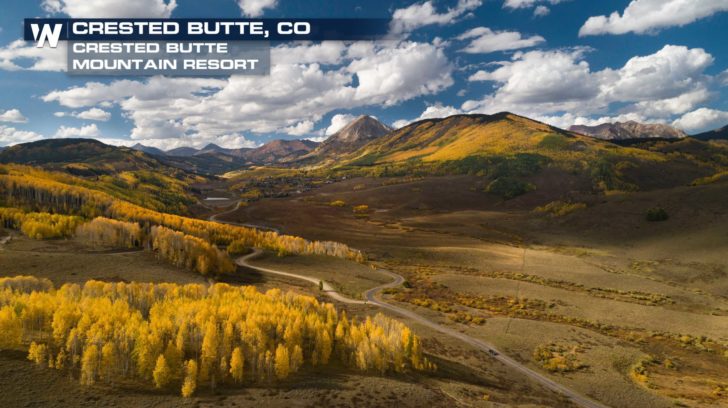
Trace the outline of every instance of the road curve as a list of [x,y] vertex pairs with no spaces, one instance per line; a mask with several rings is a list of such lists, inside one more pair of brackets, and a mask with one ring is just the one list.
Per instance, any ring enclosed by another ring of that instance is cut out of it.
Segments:
[[393,278],[393,282],[370,289],[365,292],[365,301],[348,298],[340,294],[329,284],[313,277],[305,276],[251,265],[248,261],[260,255],[262,251],[256,248],[253,253],[241,257],[236,260],[236,264],[265,273],[280,275],[310,282],[316,285],[323,282],[323,290],[328,296],[337,301],[349,304],[367,304],[381,307],[408,318],[451,337],[455,338],[487,353],[493,358],[507,366],[519,372],[549,389],[565,396],[577,405],[586,408],[606,408],[606,406],[582,395],[554,381],[542,374],[531,369],[498,351],[494,346],[488,343],[434,322],[409,310],[385,302],[375,297],[381,290],[400,286],[405,280],[402,276],[386,270],[378,270]]
[[227,224],[244,227],[257,229],[267,231],[272,231],[280,234],[281,232],[279,229],[272,227],[265,226],[245,223],[241,223],[230,221],[219,220],[217,217],[225,215],[230,214],[238,210],[241,206],[242,200],[238,200],[232,210],[214,214],[208,217],[209,222],[210,221]]

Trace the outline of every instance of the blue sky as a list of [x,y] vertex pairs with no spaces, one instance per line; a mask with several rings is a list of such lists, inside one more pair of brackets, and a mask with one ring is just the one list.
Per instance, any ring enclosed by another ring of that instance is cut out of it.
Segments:
[[[461,113],[493,113],[506,109],[562,127],[621,120],[668,123],[692,133],[728,125],[728,42],[728,0],[541,0],[327,1],[287,2],[280,0],[59,0],[3,1],[0,23],[0,146],[50,137],[92,137],[116,144],[140,143],[167,148],[212,142],[231,147],[256,145],[275,138],[325,138],[357,115],[369,114],[398,127],[417,119]],[[297,43],[273,44],[271,77],[258,78],[70,77],[64,71],[65,51],[36,48],[20,41],[23,17],[72,17],[328,17],[395,18],[396,40],[373,43]]]

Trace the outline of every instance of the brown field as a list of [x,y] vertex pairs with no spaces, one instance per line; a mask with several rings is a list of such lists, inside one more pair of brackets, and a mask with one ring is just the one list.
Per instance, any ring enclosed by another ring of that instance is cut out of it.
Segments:
[[[158,390],[140,387],[138,383],[86,386],[79,385],[78,380],[53,370],[38,368],[26,359],[25,351],[0,351],[0,376],[8,380],[0,382],[4,407],[41,406],[45,407],[146,406],[171,407],[181,406],[200,407],[208,406],[241,407],[263,406],[280,407],[377,407],[393,405],[405,407],[450,407],[454,404],[484,407],[505,405],[531,407],[568,406],[561,397],[511,372],[491,359],[445,336],[428,332],[422,327],[407,321],[422,337],[428,355],[438,366],[437,372],[430,374],[379,375],[358,373],[344,368],[323,371],[311,369],[303,370],[280,384],[252,384],[239,388],[222,388],[213,393],[202,387],[195,397],[188,399],[180,398],[176,390]],[[205,281],[200,275],[169,266],[156,259],[153,254],[141,251],[94,251],[73,240],[36,241],[13,233],[11,240],[0,247],[0,276],[28,274],[51,279],[55,284],[82,283],[88,280],[192,283]],[[277,257],[269,255],[260,260],[261,264],[281,269],[292,268],[299,272],[331,277],[345,292],[355,294],[389,280],[364,265],[321,257]],[[256,285],[261,291],[275,287],[313,295],[328,301],[315,287],[291,278],[264,275],[242,268],[236,275],[222,278],[233,283]],[[372,306],[346,306],[349,315],[363,317],[377,312]]]
[[[604,196],[574,195],[570,201],[587,203],[587,207],[560,217],[534,212],[535,208],[563,198],[564,191],[542,192],[503,202],[483,192],[478,177],[460,176],[443,178],[407,179],[354,179],[328,185],[293,197],[252,202],[223,218],[240,222],[264,222],[288,232],[316,239],[338,240],[365,251],[374,263],[398,273],[413,284],[413,289],[396,291],[386,297],[490,342],[513,357],[547,373],[533,360],[533,350],[544,344],[557,343],[578,346],[585,370],[552,375],[554,379],[614,407],[727,406],[728,351],[728,261],[725,256],[728,245],[728,185],[724,183],[638,193],[617,193]],[[657,206],[665,208],[671,217],[666,222],[646,222],[645,210]],[[462,304],[462,299],[483,299],[486,309],[478,309]],[[638,380],[633,373],[645,359],[646,379]],[[370,206],[366,216],[354,214],[351,207],[364,204]],[[485,318],[485,324],[464,324],[464,316]],[[297,271],[296,263],[276,265],[283,270]],[[425,307],[407,303],[427,300],[436,306]],[[509,298],[523,311],[502,303]],[[346,202],[344,206],[330,206],[336,199]]]

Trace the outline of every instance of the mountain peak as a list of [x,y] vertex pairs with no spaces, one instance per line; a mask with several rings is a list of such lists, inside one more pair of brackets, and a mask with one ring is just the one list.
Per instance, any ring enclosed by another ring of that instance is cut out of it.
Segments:
[[350,145],[352,144],[362,146],[367,142],[389,133],[392,129],[371,116],[367,115],[362,115],[355,119],[338,131],[329,137],[324,143],[330,145],[344,143]]
[[569,130],[575,132],[601,139],[610,140],[645,139],[653,138],[672,139],[681,139],[687,136],[683,131],[666,124],[644,124],[632,120],[624,122],[604,123],[594,126],[571,126]]

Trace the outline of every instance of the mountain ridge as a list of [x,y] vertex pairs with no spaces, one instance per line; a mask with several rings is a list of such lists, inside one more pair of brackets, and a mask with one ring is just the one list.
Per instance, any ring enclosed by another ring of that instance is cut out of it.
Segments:
[[659,138],[666,139],[681,139],[688,136],[684,131],[665,124],[646,124],[633,121],[628,121],[624,122],[615,122],[603,123],[595,126],[575,125],[569,128],[570,131],[605,140],[618,140]]

